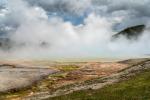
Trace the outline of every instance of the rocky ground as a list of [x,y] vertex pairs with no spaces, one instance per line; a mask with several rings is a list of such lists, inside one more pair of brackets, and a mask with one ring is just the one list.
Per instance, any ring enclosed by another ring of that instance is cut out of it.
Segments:
[[[106,85],[112,84],[128,78],[129,77],[145,69],[146,69],[150,68],[150,60],[148,59],[136,59],[132,60],[128,60],[116,62],[67,62],[60,63],[56,62],[40,61],[35,62],[31,61],[15,62],[9,62],[9,66],[6,62],[1,62],[0,69],[0,88],[1,96],[0,94],[1,99],[8,100],[40,100],[65,94],[67,94],[75,91],[89,89],[97,89],[101,88]],[[30,88],[25,88],[28,87]]]

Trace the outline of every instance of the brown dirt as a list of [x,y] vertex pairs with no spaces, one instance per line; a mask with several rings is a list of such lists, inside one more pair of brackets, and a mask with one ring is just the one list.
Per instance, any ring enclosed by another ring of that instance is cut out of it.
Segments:
[[[7,61],[5,62],[0,62],[0,64],[8,64],[12,66],[29,67],[29,66],[32,68],[48,68],[52,70],[58,71],[60,73],[55,73],[59,75],[54,77],[55,76],[47,76],[49,77],[45,80],[39,83],[36,87],[38,91],[33,90],[33,92],[31,88],[30,93],[24,97],[31,97],[37,94],[39,94],[43,93],[48,92],[54,89],[55,90],[61,87],[72,84],[81,83],[85,81],[101,77],[104,77],[109,76],[122,70],[128,67],[130,65],[126,63],[116,62],[63,62],[57,62],[43,61],[45,62],[39,61],[20,61],[22,62],[12,61],[11,62]],[[64,68],[60,68],[66,66],[70,67],[70,65],[73,66],[78,66],[77,70],[76,68],[72,70],[67,70],[69,71],[61,70]],[[19,97],[19,98],[23,98],[21,97]],[[17,97],[18,99],[18,95]],[[11,98],[10,100],[12,100]],[[61,75],[62,74],[64,75]]]
[[67,72],[67,75],[63,78],[56,80],[55,86],[53,87],[57,88],[65,85],[76,83],[80,83],[84,81],[100,77],[108,76],[119,71],[128,67],[128,64],[116,63],[104,62],[106,63],[98,62],[93,62],[91,63],[86,63],[79,67],[79,69],[73,71]]

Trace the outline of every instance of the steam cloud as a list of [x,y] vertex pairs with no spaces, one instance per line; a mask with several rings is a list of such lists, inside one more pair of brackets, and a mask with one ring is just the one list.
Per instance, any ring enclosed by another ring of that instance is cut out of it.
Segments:
[[[150,53],[150,37],[148,28],[149,28],[150,12],[150,1],[148,0],[100,0],[0,0],[0,31],[1,37],[6,37],[11,39],[15,45],[9,50],[0,50],[0,56],[3,58],[53,58],[60,58],[89,57],[118,57],[139,56]],[[140,24],[145,24],[147,27],[143,34],[138,41],[129,41],[123,37],[118,40],[114,42],[111,41],[111,36],[116,33],[125,28],[131,26],[137,25]]]

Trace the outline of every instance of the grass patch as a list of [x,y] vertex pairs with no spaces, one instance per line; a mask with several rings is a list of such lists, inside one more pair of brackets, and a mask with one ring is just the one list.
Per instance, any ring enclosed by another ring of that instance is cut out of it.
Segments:
[[133,77],[128,80],[118,83],[108,86],[105,87],[101,89],[95,90],[87,90],[74,92],[70,94],[62,96],[46,99],[49,100],[150,100],[150,70],[143,72]]
[[23,97],[27,95],[31,92],[30,89],[30,87],[26,87],[28,88],[23,88],[19,90],[15,90],[15,89],[11,91],[11,90],[8,92],[0,93],[0,100],[11,100],[15,98],[18,98]]
[[79,69],[79,67],[75,65],[61,65],[63,66],[58,66],[57,68],[62,71],[65,72],[73,71]]
[[49,75],[49,78],[58,78],[63,79],[61,78],[66,78],[67,74],[68,73],[57,73],[55,74]]

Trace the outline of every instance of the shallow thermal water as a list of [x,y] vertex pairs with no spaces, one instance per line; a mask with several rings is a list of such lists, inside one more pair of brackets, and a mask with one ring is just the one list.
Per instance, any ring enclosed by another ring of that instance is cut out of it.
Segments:
[[10,66],[1,66],[0,69],[0,92],[4,92],[12,89],[20,88],[28,86],[41,79],[45,76],[46,76],[55,72],[54,70],[46,68],[38,68],[22,67],[18,67],[14,68]]

